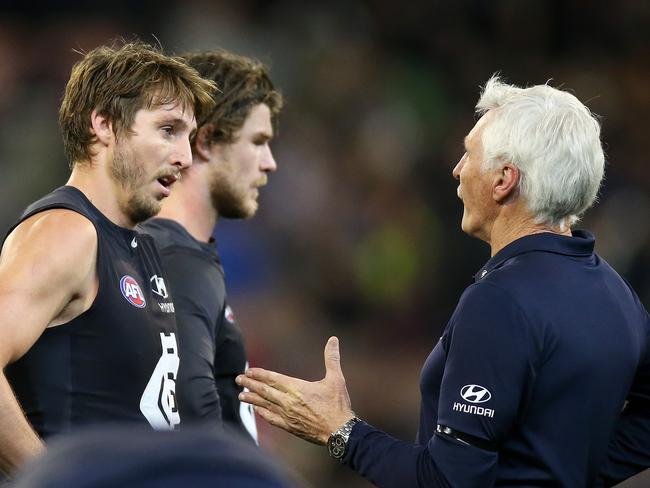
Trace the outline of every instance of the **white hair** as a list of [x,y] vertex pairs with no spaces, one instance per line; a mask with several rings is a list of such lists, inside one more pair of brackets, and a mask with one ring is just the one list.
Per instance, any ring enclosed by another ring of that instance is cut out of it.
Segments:
[[538,223],[545,224],[565,230],[577,222],[582,214],[595,202],[604,172],[604,155],[600,140],[600,125],[590,110],[572,94],[544,85],[522,88],[502,83],[497,75],[493,75],[486,83],[476,107],[476,112],[482,115],[492,110],[493,119],[483,128],[482,139],[485,159],[484,168],[494,169],[502,162],[510,162],[520,170],[519,192]]

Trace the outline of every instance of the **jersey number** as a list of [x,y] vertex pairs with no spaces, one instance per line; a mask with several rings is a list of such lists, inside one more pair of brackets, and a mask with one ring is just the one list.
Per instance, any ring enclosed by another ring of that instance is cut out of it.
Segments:
[[174,333],[166,334],[160,333],[162,348],[162,354],[146,387],[140,401],[140,410],[153,428],[157,430],[173,430],[180,422],[175,391],[175,382],[179,365],[178,349]]

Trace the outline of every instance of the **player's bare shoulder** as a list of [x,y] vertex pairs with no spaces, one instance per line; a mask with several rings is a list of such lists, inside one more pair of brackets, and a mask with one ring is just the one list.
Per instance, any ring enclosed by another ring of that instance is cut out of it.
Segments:
[[[97,233],[93,223],[79,213],[65,209],[54,209],[41,212],[27,219],[14,229],[5,242],[0,259],[0,283],[6,283],[2,276],[11,276],[12,288],[22,296],[28,297],[36,303],[41,303],[52,308],[52,314],[46,326],[53,326],[67,322],[82,313],[90,307],[96,295],[98,286],[96,274],[97,248]],[[0,294],[4,290],[0,284]]]
[[[46,254],[51,257],[52,261],[75,262],[79,265],[83,265],[89,253],[96,253],[97,245],[97,235],[94,225],[84,216],[74,211],[66,209],[54,209],[44,211],[30,217],[17,226],[7,238],[3,246],[0,264],[17,259],[28,259]],[[52,264],[57,266],[57,262]]]

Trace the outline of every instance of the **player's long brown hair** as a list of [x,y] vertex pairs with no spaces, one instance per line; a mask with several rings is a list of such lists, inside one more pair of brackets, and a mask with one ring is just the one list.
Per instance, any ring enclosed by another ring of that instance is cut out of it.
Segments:
[[117,136],[123,135],[131,128],[137,111],[177,101],[186,109],[193,110],[197,121],[205,118],[214,108],[213,93],[215,89],[214,83],[203,78],[180,57],[172,57],[165,55],[157,48],[139,41],[131,42],[117,41],[111,46],[101,46],[89,52],[73,67],[59,112],[59,123],[63,139],[65,152],[71,166],[91,160],[90,147],[95,138],[90,129],[91,114],[94,110],[110,119]]
[[275,88],[269,76],[267,67],[257,60],[220,50],[210,52],[186,54],[182,57],[205,78],[216,82],[217,88],[214,93],[216,105],[213,111],[203,119],[197,119],[199,126],[209,125],[211,127],[209,141],[211,143],[227,144],[233,142],[237,133],[243,125],[251,109],[262,102],[270,108],[273,126],[277,129],[277,117],[284,103],[282,95]]

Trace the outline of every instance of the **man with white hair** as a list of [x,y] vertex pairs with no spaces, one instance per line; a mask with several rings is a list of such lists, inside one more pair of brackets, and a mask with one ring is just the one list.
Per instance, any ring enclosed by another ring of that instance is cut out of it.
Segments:
[[431,487],[548,486],[591,487],[606,458],[609,441],[637,370],[650,367],[650,317],[631,288],[594,250],[595,238],[587,232],[570,230],[596,198],[603,175],[604,161],[598,121],[574,95],[543,85],[523,89],[503,83],[495,76],[487,82],[476,108],[481,117],[465,139],[465,152],[453,171],[464,206],[462,230],[490,244],[492,255],[463,294],[442,336],[423,366],[420,381],[422,399],[419,431],[415,444],[398,441],[355,417],[340,366],[338,338],[330,338],[325,348],[326,377],[318,382],[307,382],[255,367],[237,380],[252,391],[241,395],[267,421],[314,443],[327,444],[330,454],[380,487]]

